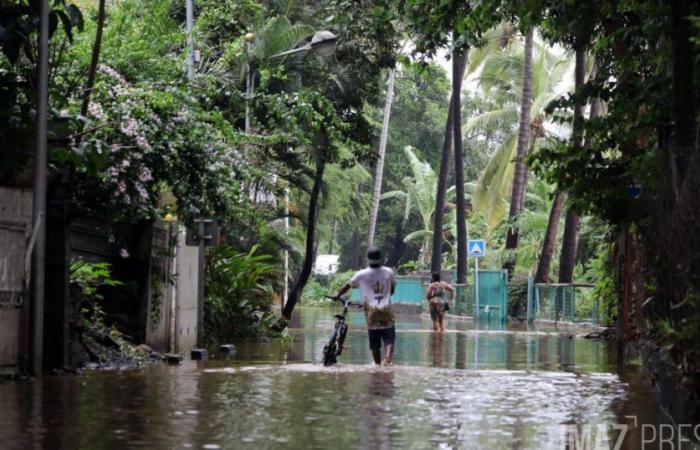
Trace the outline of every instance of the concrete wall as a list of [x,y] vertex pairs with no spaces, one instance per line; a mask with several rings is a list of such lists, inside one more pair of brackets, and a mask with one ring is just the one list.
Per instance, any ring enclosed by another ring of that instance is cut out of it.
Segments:
[[175,352],[187,352],[196,346],[197,324],[197,286],[198,264],[198,247],[185,245],[185,230],[181,229],[178,235],[178,240],[176,270],[177,274],[176,283],[175,334]]

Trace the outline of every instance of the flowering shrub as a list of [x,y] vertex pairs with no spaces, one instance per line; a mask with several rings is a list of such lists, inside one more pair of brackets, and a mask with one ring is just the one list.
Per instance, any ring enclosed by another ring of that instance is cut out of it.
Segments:
[[242,164],[233,129],[218,113],[204,111],[195,100],[173,85],[161,87],[151,83],[130,83],[119,73],[108,65],[100,65],[100,77],[88,108],[86,129],[91,129],[75,150],[79,153],[91,152],[103,155],[104,167],[98,171],[102,189],[107,189],[111,208],[117,219],[127,218],[131,221],[151,217],[156,213],[160,194],[165,187],[176,196],[179,213],[189,220],[200,215],[218,214],[226,215],[229,208],[236,203]]

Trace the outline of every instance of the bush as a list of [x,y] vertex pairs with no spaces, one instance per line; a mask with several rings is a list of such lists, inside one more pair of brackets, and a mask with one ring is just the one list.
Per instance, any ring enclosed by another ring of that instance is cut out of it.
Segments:
[[353,274],[352,271],[338,273],[332,276],[315,276],[309,280],[303,292],[301,306],[319,306],[328,307],[332,305],[332,301],[323,296],[335,294],[343,285],[349,281]]
[[508,315],[511,317],[525,317],[527,313],[528,280],[526,276],[518,275],[513,275],[513,276],[509,283],[508,290]]
[[225,245],[212,250],[208,257],[206,269],[206,297],[204,307],[205,334],[209,340],[220,341],[238,337],[249,337],[270,332],[275,327],[277,320],[271,310],[273,299],[272,283],[276,272],[269,255],[256,255],[258,248],[254,247],[247,253],[238,253],[232,247]]

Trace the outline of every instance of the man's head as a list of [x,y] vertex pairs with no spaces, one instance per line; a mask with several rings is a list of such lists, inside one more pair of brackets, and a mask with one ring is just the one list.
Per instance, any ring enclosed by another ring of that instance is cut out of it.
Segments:
[[431,278],[431,282],[439,282],[441,278],[439,272],[433,272]]
[[381,249],[378,247],[372,246],[368,248],[366,253],[369,267],[376,268],[381,267],[383,262],[383,255]]

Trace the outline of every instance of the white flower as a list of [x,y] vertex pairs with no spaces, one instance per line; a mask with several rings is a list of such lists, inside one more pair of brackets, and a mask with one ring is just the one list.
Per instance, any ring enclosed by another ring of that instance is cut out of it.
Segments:
[[88,106],[88,114],[93,117],[97,119],[102,119],[104,116],[104,112],[102,107],[101,104],[97,103],[90,102]]
[[152,180],[152,175],[150,170],[146,167],[142,167],[139,174],[139,180],[144,183],[148,182]]
[[137,136],[136,138],[136,142],[138,147],[144,150],[150,150],[151,148],[150,144],[144,136]]
[[130,256],[127,250],[123,248],[119,250],[119,253],[120,257],[124,258],[128,258]]
[[120,131],[124,134],[128,136],[134,136],[137,134],[139,126],[137,121],[133,118],[129,118],[126,123],[122,123],[120,127]]
[[123,76],[116,71],[116,70],[109,66],[104,64],[100,64],[99,66],[99,70],[109,76],[113,78],[121,83],[126,83],[126,81]]

